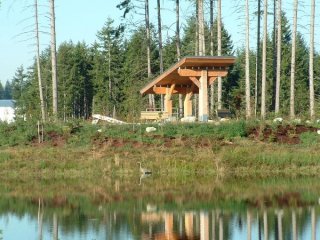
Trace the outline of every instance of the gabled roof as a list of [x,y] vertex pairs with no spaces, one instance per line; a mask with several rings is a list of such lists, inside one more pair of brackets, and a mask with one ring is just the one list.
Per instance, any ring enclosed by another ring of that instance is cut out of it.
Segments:
[[15,106],[15,101],[13,100],[0,100],[0,107],[10,107],[14,108]]
[[173,84],[184,86],[193,84],[189,76],[185,76],[184,74],[179,74],[179,69],[189,69],[193,70],[206,69],[214,71],[218,71],[223,69],[223,71],[227,70],[229,66],[235,63],[235,57],[227,56],[229,57],[223,56],[196,56],[192,57],[186,57],[182,59],[156,78],[151,82],[146,85],[146,86],[140,90],[141,95],[142,94],[154,93],[153,88],[163,86],[169,86]]

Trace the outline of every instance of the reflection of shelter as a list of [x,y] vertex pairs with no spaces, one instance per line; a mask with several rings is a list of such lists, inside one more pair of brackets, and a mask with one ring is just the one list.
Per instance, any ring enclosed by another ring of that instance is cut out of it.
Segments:
[[165,104],[164,114],[172,117],[172,94],[181,94],[185,95],[184,106],[184,117],[192,116],[192,98],[193,94],[199,94],[199,120],[204,122],[208,121],[208,86],[212,84],[219,77],[223,77],[227,75],[229,66],[235,62],[235,57],[186,57],[181,60],[144,87],[140,92],[142,94],[165,94]]

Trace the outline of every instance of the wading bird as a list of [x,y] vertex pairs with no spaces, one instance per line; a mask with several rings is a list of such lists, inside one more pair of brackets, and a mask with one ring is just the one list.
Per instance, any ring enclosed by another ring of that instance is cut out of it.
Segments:
[[138,162],[138,163],[140,166],[140,173],[144,175],[148,175],[152,173],[152,171],[148,169],[144,168],[141,167],[141,162]]

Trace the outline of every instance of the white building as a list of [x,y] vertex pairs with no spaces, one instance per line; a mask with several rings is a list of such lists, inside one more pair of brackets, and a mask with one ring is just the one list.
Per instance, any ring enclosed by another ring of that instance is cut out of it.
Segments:
[[15,121],[15,104],[14,100],[0,100],[0,122],[5,122],[10,123]]

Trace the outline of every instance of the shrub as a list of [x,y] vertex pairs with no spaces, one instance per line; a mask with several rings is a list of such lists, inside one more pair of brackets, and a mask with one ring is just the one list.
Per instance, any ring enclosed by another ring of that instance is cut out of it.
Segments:
[[308,146],[317,145],[315,144],[319,143],[319,137],[320,137],[317,133],[313,132],[305,132],[300,135],[300,138],[301,144]]

